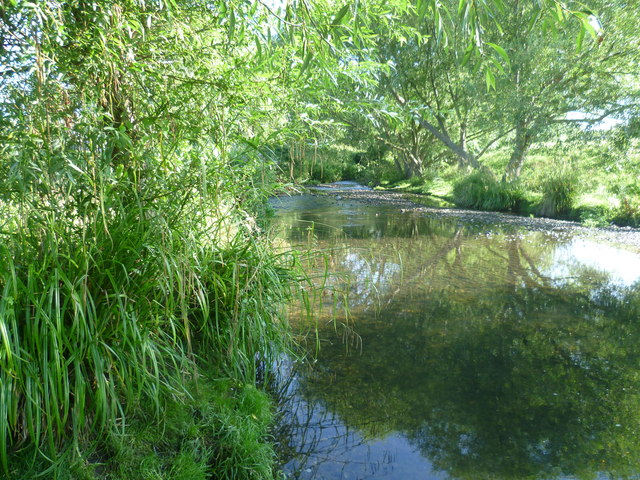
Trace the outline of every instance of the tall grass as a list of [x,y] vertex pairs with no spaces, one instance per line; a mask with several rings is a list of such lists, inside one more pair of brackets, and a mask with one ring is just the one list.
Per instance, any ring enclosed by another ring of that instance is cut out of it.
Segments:
[[453,191],[454,203],[459,206],[465,208],[494,211],[513,211],[518,209],[524,198],[524,193],[519,183],[499,181],[491,171],[483,169],[474,172],[467,176],[461,178],[454,184]]
[[550,172],[549,176],[542,182],[541,188],[543,196],[539,209],[539,213],[544,216],[550,216],[565,215],[571,211],[575,204],[579,191],[579,184],[577,174],[568,168],[563,168],[556,171]]
[[[228,34],[226,27],[211,22],[210,11],[198,2],[147,3],[114,1],[79,5],[62,2],[37,2],[12,5],[3,17],[16,24],[15,49],[0,52],[10,74],[0,76],[0,431],[0,477],[23,468],[15,464],[30,453],[34,462],[54,464],[64,451],[86,456],[88,444],[125,431],[134,412],[142,408],[157,420],[168,402],[190,396],[185,380],[196,379],[205,356],[220,374],[251,383],[257,358],[268,355],[287,343],[288,333],[278,319],[278,301],[289,295],[291,258],[273,255],[250,213],[261,197],[252,180],[268,181],[269,171],[257,152],[262,139],[280,128],[255,112],[278,96],[275,82],[256,94],[253,80],[264,68],[247,53],[245,40],[210,49]],[[247,143],[245,135],[260,123],[260,133]],[[185,58],[188,62],[167,62],[167,58]],[[246,153],[240,146],[251,143]]]
[[171,201],[141,197],[135,188],[116,193],[105,188],[87,201],[75,193],[58,192],[41,197],[32,195],[1,205],[2,218],[8,219],[2,227],[0,242],[0,461],[5,472],[11,472],[10,457],[22,449],[36,445],[52,460],[66,446],[78,448],[83,438],[102,438],[105,433],[125,430],[129,413],[142,404],[159,415],[167,398],[182,393],[185,376],[196,376],[197,358],[205,356],[235,378],[252,381],[257,356],[272,356],[287,343],[286,328],[279,321],[280,307],[290,292],[292,258],[274,255],[251,223],[235,209],[224,207],[230,194],[209,198],[180,184],[172,192]]

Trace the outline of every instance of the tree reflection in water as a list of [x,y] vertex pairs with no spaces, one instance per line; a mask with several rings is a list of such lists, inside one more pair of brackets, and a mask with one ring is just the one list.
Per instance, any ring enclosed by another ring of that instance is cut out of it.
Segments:
[[[320,322],[320,336],[324,341],[314,369],[297,374],[292,404],[308,410],[288,415],[298,423],[293,449],[303,478],[333,475],[358,478],[401,478],[396,453],[403,448],[398,437],[421,453],[424,461],[403,453],[401,462],[415,462],[414,470],[424,478],[493,478],[508,479],[574,477],[638,478],[640,459],[640,283],[614,283],[615,274],[566,254],[575,244],[584,249],[585,241],[575,242],[570,235],[539,232],[500,231],[499,227],[472,226],[411,216],[391,215],[365,210],[347,221],[352,236],[344,236],[339,211],[331,218],[336,227],[313,233],[318,246],[334,247],[329,264],[342,274],[351,274],[351,324],[361,339],[362,350],[346,352],[332,325]],[[387,467],[358,469],[351,461]],[[294,220],[288,239],[298,242]],[[333,436],[323,435],[322,428],[333,428]],[[563,251],[560,269],[557,251]]]

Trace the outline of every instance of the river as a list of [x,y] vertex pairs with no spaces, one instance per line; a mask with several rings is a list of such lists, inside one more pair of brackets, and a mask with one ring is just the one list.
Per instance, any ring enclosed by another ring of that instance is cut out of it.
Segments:
[[583,229],[534,220],[527,226],[508,221],[470,221],[464,217],[415,212],[382,202],[364,202],[339,192],[327,195],[303,195],[274,199],[276,235],[290,247],[303,251],[320,251],[309,262],[309,272],[321,287],[312,302],[313,321],[293,307],[290,322],[308,352],[307,362],[284,362],[282,369],[291,374],[282,408],[279,440],[284,472],[290,479],[505,479],[640,478],[640,255],[637,248],[621,245]]

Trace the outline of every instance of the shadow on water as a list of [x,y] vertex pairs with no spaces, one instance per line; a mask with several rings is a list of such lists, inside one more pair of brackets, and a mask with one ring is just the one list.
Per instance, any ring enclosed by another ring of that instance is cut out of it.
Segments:
[[347,350],[333,321],[318,322],[322,346],[311,365],[296,368],[284,361],[282,370],[291,381],[284,390],[280,424],[284,470],[292,478],[458,478],[463,479],[640,478],[640,256],[567,233],[535,232],[407,215],[388,209],[329,199],[299,199],[300,205],[279,209],[278,224],[280,236],[293,245],[307,245],[327,251],[329,268],[349,278],[350,324],[361,340],[361,349]]

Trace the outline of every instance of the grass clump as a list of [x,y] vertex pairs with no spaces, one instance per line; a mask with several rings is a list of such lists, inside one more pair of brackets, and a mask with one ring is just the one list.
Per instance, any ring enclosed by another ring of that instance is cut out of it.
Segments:
[[[253,385],[228,378],[217,380],[215,371],[204,366],[198,379],[187,382],[186,387],[189,393],[170,398],[163,406],[163,415],[159,422],[146,410],[138,410],[131,417],[126,432],[113,432],[87,457],[80,459],[69,452],[62,456],[51,472],[58,479],[108,480],[131,479],[176,480],[206,480],[213,478],[228,480],[270,479],[274,477],[272,466],[275,453],[268,439],[272,416],[270,398]],[[35,465],[31,468],[13,472],[17,478],[30,478],[43,469],[42,465]]]
[[[11,478],[30,478],[14,473],[40,464],[40,475],[70,456],[76,463],[86,461],[87,453],[100,446],[105,438],[129,435],[131,415],[143,410],[151,423],[163,420],[167,403],[190,395],[185,382],[199,376],[199,359],[205,355],[220,376],[232,378],[244,385],[255,383],[257,358],[267,361],[288,346],[287,327],[280,321],[282,306],[290,294],[294,270],[291,256],[275,254],[243,212],[225,207],[227,193],[209,198],[181,182],[163,185],[171,195],[139,197],[136,187],[117,192],[94,190],[94,197],[83,188],[55,191],[56,208],[51,208],[53,196],[8,197],[0,206],[5,223],[0,234],[0,468]],[[225,452],[208,459],[227,463]],[[217,472],[232,466],[207,464]],[[250,431],[243,427],[236,430],[243,439]],[[231,463],[240,462],[240,454],[236,455]],[[175,478],[150,476],[134,478]]]
[[453,190],[453,200],[456,205],[465,208],[494,211],[513,211],[518,210],[524,198],[524,194],[522,189],[518,183],[500,181],[496,177],[490,170],[482,169],[461,178],[454,183]]
[[574,207],[579,191],[579,184],[577,175],[573,172],[565,168],[556,172],[552,172],[543,182],[541,186],[543,197],[539,209],[539,214],[543,216],[559,216],[568,214]]

